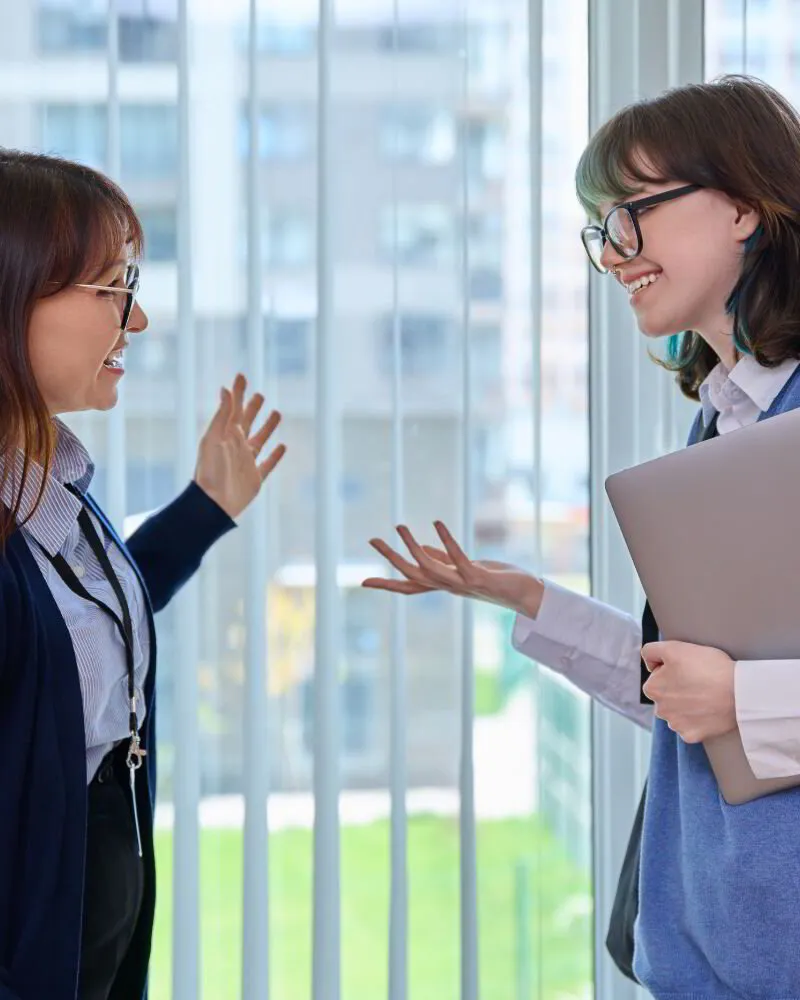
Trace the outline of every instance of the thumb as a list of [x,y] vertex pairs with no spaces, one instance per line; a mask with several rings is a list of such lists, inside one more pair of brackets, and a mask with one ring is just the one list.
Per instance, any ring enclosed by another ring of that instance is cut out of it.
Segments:
[[646,666],[651,672],[655,669],[664,665],[665,661],[665,651],[663,642],[652,642],[644,645],[641,649],[641,656]]

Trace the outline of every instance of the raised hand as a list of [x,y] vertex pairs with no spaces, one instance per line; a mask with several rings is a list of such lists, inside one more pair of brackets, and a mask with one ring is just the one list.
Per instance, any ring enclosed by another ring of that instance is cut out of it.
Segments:
[[199,444],[195,481],[231,518],[237,518],[257,496],[264,482],[285,455],[286,447],[282,444],[273,449],[264,461],[259,462],[259,456],[281,421],[281,414],[273,410],[264,423],[253,433],[253,425],[264,403],[264,396],[257,392],[245,403],[247,380],[240,373],[235,379],[231,390],[222,387],[219,406]]

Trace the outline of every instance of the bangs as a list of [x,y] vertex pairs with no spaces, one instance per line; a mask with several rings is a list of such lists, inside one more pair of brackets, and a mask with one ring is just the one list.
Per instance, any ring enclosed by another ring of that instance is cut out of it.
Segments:
[[53,241],[46,280],[61,288],[79,281],[95,283],[104,272],[121,259],[132,262],[142,258],[143,236],[141,224],[127,197],[110,179],[90,169],[71,164],[69,181],[62,185],[53,222]]
[[601,206],[623,202],[640,192],[640,185],[651,183],[663,183],[678,179],[665,161],[663,151],[657,148],[646,122],[646,108],[638,105],[626,109],[599,129],[592,138],[583,153],[576,169],[576,184],[577,196],[588,216],[593,220],[602,221]]

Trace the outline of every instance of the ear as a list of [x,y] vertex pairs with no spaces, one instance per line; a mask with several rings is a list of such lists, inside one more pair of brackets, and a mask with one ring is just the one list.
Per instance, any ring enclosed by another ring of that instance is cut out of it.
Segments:
[[738,241],[743,242],[750,238],[759,226],[761,221],[760,216],[757,210],[751,206],[741,203],[734,203],[735,215],[733,224],[735,237]]

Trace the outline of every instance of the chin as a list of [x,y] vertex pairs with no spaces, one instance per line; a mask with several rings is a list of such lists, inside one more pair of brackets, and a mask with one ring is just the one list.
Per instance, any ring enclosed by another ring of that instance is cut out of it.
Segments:
[[656,317],[648,316],[636,316],[638,328],[643,335],[649,339],[660,339],[674,335],[682,332],[689,327],[667,320],[660,320]]
[[111,410],[118,404],[119,398],[117,388],[113,387],[114,388],[101,394],[96,394],[89,405],[84,409],[103,412]]

